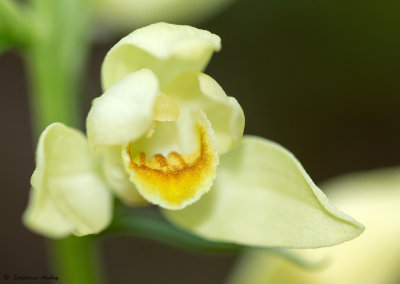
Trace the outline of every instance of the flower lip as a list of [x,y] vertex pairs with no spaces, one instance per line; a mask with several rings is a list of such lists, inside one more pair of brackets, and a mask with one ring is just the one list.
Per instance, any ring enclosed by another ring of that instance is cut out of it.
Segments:
[[203,123],[197,123],[196,127],[199,137],[199,145],[197,150],[190,154],[180,154],[176,152],[170,152],[166,157],[160,154],[155,154],[149,162],[145,153],[133,153],[129,143],[123,150],[123,155],[125,167],[129,174],[132,181],[145,199],[162,207],[169,209],[180,209],[198,200],[203,194],[209,190],[216,175],[216,170],[219,160],[215,145],[214,137],[210,133],[211,128],[206,127]]

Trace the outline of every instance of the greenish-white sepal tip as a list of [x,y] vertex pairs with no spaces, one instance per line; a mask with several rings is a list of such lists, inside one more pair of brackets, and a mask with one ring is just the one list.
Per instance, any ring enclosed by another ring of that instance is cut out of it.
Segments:
[[280,145],[259,137],[245,136],[239,146],[221,157],[220,164],[214,184],[209,193],[196,203],[180,211],[163,211],[167,218],[175,224],[205,238],[214,240],[231,242],[250,246],[298,248],[314,248],[334,245],[357,237],[365,229],[362,225],[330,204],[325,195],[312,181],[301,165],[293,155]]

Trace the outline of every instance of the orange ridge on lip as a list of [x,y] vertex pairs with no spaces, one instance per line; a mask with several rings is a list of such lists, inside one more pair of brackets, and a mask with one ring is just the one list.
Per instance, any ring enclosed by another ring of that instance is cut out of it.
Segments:
[[132,157],[130,143],[125,150],[130,159],[128,169],[130,172],[132,180],[144,197],[151,201],[155,199],[155,203],[170,209],[180,209],[184,204],[189,204],[191,200],[195,201],[196,197],[206,192],[211,185],[216,173],[216,167],[218,163],[218,156],[210,138],[202,126],[196,125],[199,132],[199,149],[192,154],[181,154],[174,152],[169,153],[167,158],[160,154],[154,155],[151,161],[147,161],[145,152],[139,153],[137,163]]

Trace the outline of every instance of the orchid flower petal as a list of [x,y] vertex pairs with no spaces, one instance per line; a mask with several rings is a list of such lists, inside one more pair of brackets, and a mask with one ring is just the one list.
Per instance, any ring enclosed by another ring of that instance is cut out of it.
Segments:
[[164,23],[157,23],[136,30],[119,41],[107,54],[104,60],[102,68],[102,79],[103,89],[106,90],[126,75],[141,69],[146,68],[150,69],[158,76],[161,86],[182,72],[191,70],[202,71],[206,66],[213,52],[219,50],[221,46],[219,37],[207,31],[198,29],[188,26],[175,25]]
[[355,216],[366,225],[366,230],[361,236],[350,242],[333,247],[310,250],[294,250],[298,255],[309,259],[326,259],[328,262],[325,268],[317,271],[302,269],[282,259],[261,251],[249,251],[239,263],[231,277],[230,284],[247,284],[276,283],[287,284],[291,283],[308,284],[335,284],[339,283],[348,284],[358,283],[375,284],[396,284],[400,278],[399,268],[400,264],[400,209],[399,205],[400,197],[400,167],[347,175],[336,178],[322,185],[330,199],[348,212]]
[[166,217],[173,223],[205,238],[214,240],[230,242],[253,246],[259,246],[297,248],[312,248],[337,244],[351,239],[359,235],[363,230],[363,226],[331,205],[324,194],[318,189],[293,155],[280,146],[265,139],[254,137],[245,137],[238,147],[221,157],[221,161],[212,190],[196,203],[180,211],[163,211]]
[[242,137],[243,133],[245,120],[243,111],[236,99],[232,97],[228,97],[216,81],[207,75],[199,72],[192,71],[183,73],[163,88],[163,93],[175,99],[182,111],[202,111],[206,114],[207,118],[210,122],[215,133],[218,152],[220,155],[228,151],[237,145]]
[[145,134],[151,126],[153,121],[153,110],[158,94],[158,82],[156,77],[150,70],[142,69],[125,77],[108,90],[101,96],[94,100],[92,107],[87,118],[87,132],[90,143],[97,145],[122,145],[138,138]]
[[[36,187],[39,189],[32,188],[30,193],[29,204],[24,214],[23,219],[24,224],[33,231],[46,236],[56,239],[65,237],[71,234],[74,229],[74,225],[66,219],[56,206],[46,189],[42,187]],[[37,183],[32,181],[32,185]],[[34,179],[33,175],[31,179]]]

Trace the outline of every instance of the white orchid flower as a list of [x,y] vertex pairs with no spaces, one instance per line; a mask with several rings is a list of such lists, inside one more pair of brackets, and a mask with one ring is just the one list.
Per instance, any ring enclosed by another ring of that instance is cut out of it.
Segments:
[[260,251],[252,251],[246,254],[239,263],[228,283],[233,284],[255,284],[274,283],[287,284],[291,283],[306,284],[352,284],[356,283],[371,284],[392,284],[399,283],[400,275],[399,269],[400,263],[400,245],[399,241],[400,235],[400,168],[394,168],[349,175],[335,179],[323,186],[331,200],[364,223],[366,227],[365,232],[356,240],[333,247],[310,250],[295,250],[299,256],[313,261],[323,260],[325,265],[322,269],[314,270],[308,270],[300,267],[280,257]]
[[159,23],[135,31],[116,44],[108,53],[102,66],[102,80],[105,93],[94,101],[87,118],[88,140],[79,132],[58,123],[50,125],[41,135],[37,152],[37,168],[32,178],[33,191],[24,220],[31,229],[51,237],[61,237],[69,234],[82,235],[96,233],[107,227],[111,217],[111,199],[108,187],[126,203],[131,205],[154,204],[161,206],[167,219],[181,227],[205,238],[254,246],[294,247],[299,248],[328,246],[354,238],[362,232],[363,226],[331,205],[323,193],[318,189],[292,154],[280,146],[263,138],[248,136],[242,137],[244,126],[244,114],[238,102],[233,97],[228,97],[215,80],[202,73],[214,51],[220,50],[220,38],[209,32],[191,27]]
[[89,142],[94,152],[102,157],[104,176],[116,195],[129,204],[143,204],[144,200],[162,207],[166,217],[173,223],[205,238],[256,246],[302,247],[316,247],[333,245],[356,237],[362,232],[363,226],[331,205],[322,192],[318,189],[292,154],[280,146],[262,138],[247,136],[242,139],[244,116],[240,106],[234,98],[228,97],[215,80],[202,73],[214,51],[219,51],[221,47],[219,37],[206,31],[187,26],[158,23],[137,30],[125,37],[108,52],[102,67],[102,80],[105,93],[94,101],[87,119],[87,130]]

